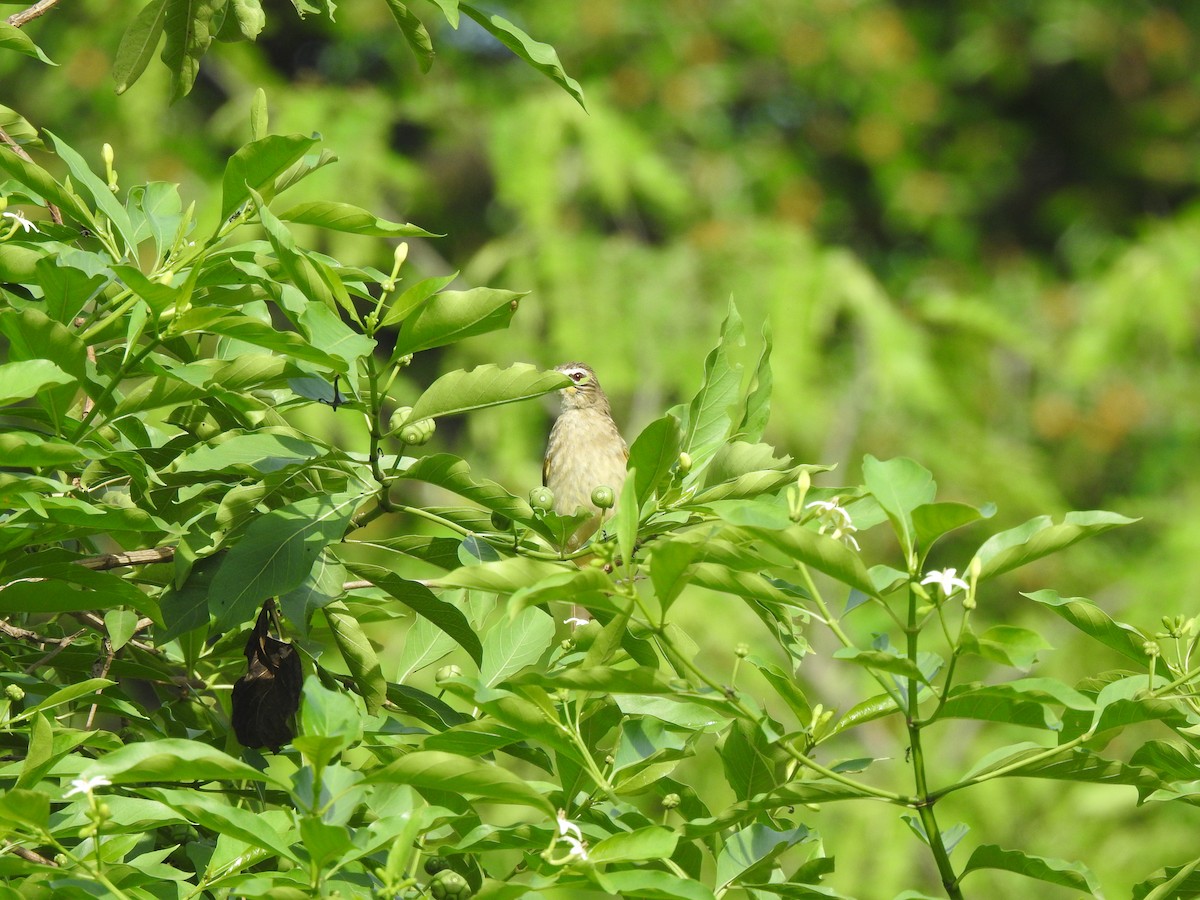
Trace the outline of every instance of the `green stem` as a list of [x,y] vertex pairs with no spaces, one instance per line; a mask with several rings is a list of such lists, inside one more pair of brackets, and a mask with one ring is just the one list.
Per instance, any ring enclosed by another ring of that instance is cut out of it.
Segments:
[[[807,566],[800,563],[798,567],[804,586],[809,592],[819,612],[827,626],[844,647],[854,648],[855,644],[833,616],[817,587]],[[868,670],[895,704],[898,710],[904,708],[902,698],[898,690],[889,680],[888,675],[872,670]]]
[[[922,824],[947,896],[953,900],[961,900],[962,896],[957,877],[947,851],[933,807],[934,803],[928,788],[923,748],[921,740],[922,723],[918,720],[918,701],[921,685],[915,677],[910,677],[908,681],[906,723],[914,774],[918,815]],[[917,664],[920,631],[917,613],[920,598],[916,591],[909,589],[907,640],[907,657],[913,665]]]
[[[781,741],[780,745],[789,756],[802,766],[825,778],[839,783],[864,796],[884,800],[897,805],[914,806],[912,798],[857,781],[821,765],[787,741]],[[670,657],[677,670],[681,668],[714,691],[726,696],[739,715],[761,727],[763,718],[748,706],[730,690],[716,682],[678,651],[664,629],[659,628],[656,636],[670,652]]]
[[150,343],[136,353],[128,357],[111,379],[100,396],[95,402],[92,408],[84,418],[71,438],[71,443],[77,443],[87,432],[92,422],[103,407],[116,391],[121,381],[158,347],[156,343]]

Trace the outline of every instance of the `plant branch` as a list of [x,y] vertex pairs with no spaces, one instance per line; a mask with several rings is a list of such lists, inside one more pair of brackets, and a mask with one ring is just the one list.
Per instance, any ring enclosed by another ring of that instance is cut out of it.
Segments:
[[31,6],[23,11],[8,16],[7,24],[16,28],[22,27],[27,23],[47,13],[57,4],[60,0],[39,0]]
[[[15,141],[4,128],[0,127],[0,141],[10,147],[17,156],[26,162],[33,163],[32,159],[22,146]],[[46,206],[53,222],[59,225],[63,224],[61,212],[55,204],[47,202]],[[18,27],[25,22],[14,23],[14,19],[29,12],[27,9],[25,13],[15,14],[9,18],[9,24]]]

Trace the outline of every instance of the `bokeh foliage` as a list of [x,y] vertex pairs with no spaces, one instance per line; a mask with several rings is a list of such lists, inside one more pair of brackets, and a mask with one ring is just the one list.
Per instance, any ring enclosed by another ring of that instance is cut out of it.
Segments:
[[[430,275],[462,270],[466,281],[533,293],[504,337],[431,354],[410,372],[414,389],[460,363],[585,358],[598,369],[630,434],[695,389],[702,355],[732,293],[751,322],[772,325],[776,395],[768,436],[799,459],[842,465],[854,479],[863,453],[912,455],[929,465],[950,497],[994,500],[1005,525],[1047,510],[1108,507],[1145,519],[1094,553],[1083,547],[1024,578],[1022,588],[1065,582],[1138,620],[1186,610],[1200,583],[1190,562],[1200,531],[1197,479],[1195,245],[1197,12],[1193,4],[1049,2],[960,7],[888,2],[523,4],[501,12],[552,44],[586,93],[588,112],[467,22],[452,31],[429,4],[420,7],[438,54],[424,75],[383,4],[340,4],[335,19],[272,14],[257,42],[218,46],[206,57],[190,96],[168,107],[172,80],[155,63],[124,96],[114,96],[110,72],[128,17],[125,3],[86,0],[25,26],[61,69],[36,68],[14,54],[0,54],[1,100],[97,160],[101,140],[114,144],[123,178],[177,180],[197,200],[219,180],[228,155],[245,141],[245,111],[256,86],[267,87],[276,131],[321,134],[342,160],[296,190],[296,202],[332,195],[449,237],[413,245],[411,263]],[[436,439],[505,484],[534,484],[547,416],[531,404],[473,417]],[[386,268],[389,247],[313,232],[311,244],[346,262]],[[366,448],[367,435],[351,430],[336,439]],[[1016,600],[1005,593],[994,600],[1007,616]]]

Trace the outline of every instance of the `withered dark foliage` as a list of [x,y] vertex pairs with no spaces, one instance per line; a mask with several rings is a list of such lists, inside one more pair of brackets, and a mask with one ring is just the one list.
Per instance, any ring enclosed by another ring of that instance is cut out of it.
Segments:
[[293,644],[273,637],[270,633],[272,621],[276,616],[274,600],[268,599],[264,605],[244,650],[248,664],[248,672],[235,683],[232,694],[232,722],[237,739],[243,745],[250,748],[267,747],[276,752],[294,737],[292,718],[298,709],[302,684],[301,662]]

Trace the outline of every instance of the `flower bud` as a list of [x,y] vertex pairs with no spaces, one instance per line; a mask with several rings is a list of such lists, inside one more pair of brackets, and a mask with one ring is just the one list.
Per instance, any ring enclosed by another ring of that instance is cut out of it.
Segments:
[[611,509],[615,504],[616,499],[615,494],[612,488],[606,485],[600,485],[593,490],[591,494],[591,503],[600,509]]
[[744,659],[750,654],[750,647],[748,643],[740,642],[735,646],[735,654],[738,659]]
[[406,260],[409,250],[409,246],[407,242],[402,242],[394,248],[394,255],[393,278]]
[[1143,643],[1143,649],[1146,655],[1151,658],[1159,657],[1161,650],[1157,642],[1148,640]]
[[4,692],[7,699],[14,702],[24,699],[25,695],[24,689],[18,684],[11,683],[5,686]]
[[691,471],[693,464],[693,460],[689,453],[684,451],[679,453],[678,462],[678,468],[681,473],[686,474]]
[[680,807],[681,799],[678,793],[669,793],[661,799],[661,804],[664,809],[674,809]]

